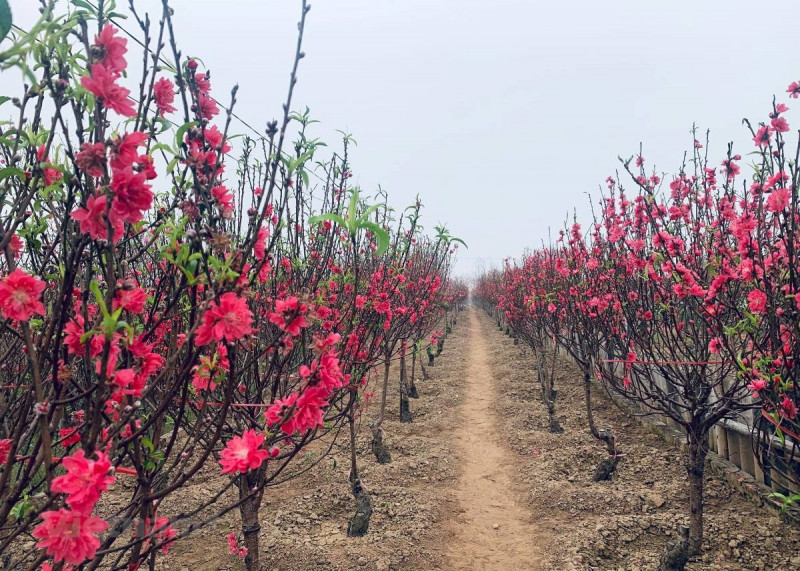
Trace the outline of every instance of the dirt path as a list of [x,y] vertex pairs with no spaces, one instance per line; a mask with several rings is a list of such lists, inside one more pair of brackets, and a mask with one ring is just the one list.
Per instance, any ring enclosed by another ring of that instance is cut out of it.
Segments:
[[467,396],[460,410],[461,424],[453,436],[458,447],[462,470],[455,491],[460,507],[460,514],[456,514],[451,523],[453,538],[447,548],[451,569],[490,570],[532,570],[541,568],[542,531],[533,523],[530,512],[517,502],[513,484],[513,459],[501,445],[495,420],[492,411],[496,388],[487,348],[475,308],[469,308],[469,358],[468,373],[464,381]]

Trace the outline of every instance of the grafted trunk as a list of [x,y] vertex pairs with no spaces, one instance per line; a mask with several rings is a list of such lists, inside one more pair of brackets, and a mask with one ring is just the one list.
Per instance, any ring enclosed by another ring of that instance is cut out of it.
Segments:
[[554,388],[553,375],[547,366],[546,357],[543,346],[540,346],[538,352],[538,358],[537,375],[539,379],[542,395],[542,399],[546,407],[548,416],[548,423],[550,432],[556,434],[562,434],[563,430],[556,416],[555,407],[555,402],[556,392]]
[[413,418],[410,408],[409,393],[406,372],[406,367],[405,348],[404,346],[400,359],[400,421],[403,423],[407,423],[412,422]]
[[412,398],[419,398],[419,396],[415,382],[416,370],[416,343],[414,346],[414,350],[412,353],[412,361],[411,372],[409,380],[409,396]]
[[352,412],[348,419],[350,434],[351,467],[349,480],[352,486],[351,490],[356,502],[356,509],[355,513],[348,523],[347,535],[351,537],[359,537],[367,534],[372,511],[371,502],[371,498],[363,488],[360,478],[357,464],[355,422]]
[[392,463],[391,455],[383,442],[383,432],[381,427],[376,423],[372,423],[371,427],[372,433],[371,449],[377,460],[381,464]]
[[598,430],[594,421],[591,397],[591,377],[588,368],[584,368],[584,388],[587,417],[590,433],[599,441],[605,444],[609,455],[596,469],[593,477],[594,481],[603,481],[611,479],[618,463],[620,456],[616,444],[615,435],[611,429]]
[[378,419],[371,424],[373,438],[371,444],[372,451],[379,463],[383,464],[391,462],[391,456],[384,444],[383,439],[382,423],[384,419],[387,399],[389,376],[391,362],[390,358],[391,354],[387,351],[384,364],[384,376],[382,390],[381,405]]
[[690,525],[689,545],[691,555],[698,555],[702,549],[703,535],[703,506],[705,462],[707,454],[707,446],[705,440],[705,434],[700,434],[694,431],[689,431],[689,444],[687,468],[689,483]]
[[259,534],[260,530],[259,511],[263,496],[263,487],[253,494],[252,489],[257,484],[259,471],[252,474],[241,474],[239,481],[239,498],[243,500],[239,507],[242,523],[243,545],[248,549],[244,560],[247,571],[261,571]]
[[347,535],[350,537],[360,537],[367,533],[372,512],[371,497],[364,490],[359,479],[353,483],[353,494],[356,500],[356,512],[348,524]]
[[679,529],[679,535],[677,539],[667,544],[665,551],[660,559],[659,565],[656,571],[684,571],[689,555],[689,528],[682,525]]

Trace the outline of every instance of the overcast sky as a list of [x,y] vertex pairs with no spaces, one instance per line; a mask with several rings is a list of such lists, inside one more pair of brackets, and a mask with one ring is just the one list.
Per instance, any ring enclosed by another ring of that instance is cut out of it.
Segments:
[[[727,142],[734,139],[743,155],[753,147],[740,119],[765,120],[774,93],[784,102],[786,85],[800,77],[797,25],[800,20],[800,2],[736,0],[450,0],[316,0],[309,16],[294,108],[310,107],[314,117],[322,121],[317,135],[335,144],[337,128],[351,132],[359,143],[352,153],[354,180],[366,190],[388,189],[391,204],[401,209],[421,194],[428,228],[441,221],[470,246],[461,252],[457,272],[465,276],[546,240],[549,226],[556,230],[575,206],[582,221],[588,222],[588,197],[618,165],[617,156],[635,155],[642,141],[648,165],[674,172],[691,140],[692,123],[712,130],[712,156],[722,159]],[[217,98],[238,82],[238,113],[257,128],[280,114],[294,47],[300,0],[172,0],[179,42],[185,53],[200,57],[211,71]],[[10,0],[16,23],[23,26],[32,22],[37,1]],[[159,0],[136,0],[136,5],[158,13]]]

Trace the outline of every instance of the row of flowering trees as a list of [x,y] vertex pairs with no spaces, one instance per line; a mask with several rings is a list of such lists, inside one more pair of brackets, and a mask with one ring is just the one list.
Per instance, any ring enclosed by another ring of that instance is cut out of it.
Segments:
[[[621,161],[629,184],[627,190],[620,176],[609,177],[592,224],[586,230],[576,221],[564,228],[555,244],[526,254],[519,263],[507,262],[503,270],[486,275],[479,281],[475,297],[499,311],[515,333],[543,354],[542,336],[547,336],[574,359],[584,374],[588,424],[591,434],[608,447],[609,459],[598,471],[597,478],[610,476],[620,455],[615,434],[595,427],[591,405],[590,380],[595,374],[605,386],[652,412],[667,416],[684,430],[687,442],[691,550],[697,553],[702,545],[703,479],[710,432],[719,421],[735,418],[752,424],[760,460],[770,481],[791,490],[800,484],[797,455],[800,450],[800,387],[797,382],[800,364],[800,291],[797,229],[800,222],[798,144],[789,144],[788,105],[776,101],[764,121],[750,129],[754,144],[747,163],[731,146],[721,160],[714,161],[697,135],[678,172],[665,180],[654,171],[647,172],[642,155]],[[787,91],[791,99],[800,96],[800,85],[792,82]]]
[[[223,104],[212,87],[211,72],[179,51],[168,3],[154,20],[131,7],[124,34],[114,19],[121,18],[113,1],[74,1],[64,6],[43,0],[40,19],[31,29],[8,32],[7,10],[1,10],[0,60],[21,70],[26,85],[0,102],[11,120],[0,123],[0,553],[4,567],[19,569],[121,569],[154,568],[158,551],[167,552],[175,541],[233,509],[241,513],[241,538],[232,533],[228,543],[252,571],[259,569],[259,508],[266,489],[289,481],[299,472],[291,467],[313,441],[331,447],[340,434],[350,434],[351,485],[358,504],[351,533],[366,533],[369,505],[356,466],[355,433],[370,370],[430,333],[464,291],[451,285],[449,274],[456,245],[446,236],[425,237],[419,225],[420,203],[410,207],[411,215],[395,220],[385,201],[370,205],[352,185],[347,149],[322,162],[318,141],[308,136],[309,115],[290,113],[308,7],[301,1],[298,42],[282,116],[257,137],[241,137],[236,159],[231,145],[236,89]],[[209,498],[175,494],[188,485],[209,481],[213,494]],[[132,34],[144,49],[135,56],[125,35]],[[22,548],[33,537],[36,550]]]

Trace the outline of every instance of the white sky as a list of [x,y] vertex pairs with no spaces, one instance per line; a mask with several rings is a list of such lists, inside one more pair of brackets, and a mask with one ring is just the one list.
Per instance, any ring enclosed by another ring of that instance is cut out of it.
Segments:
[[[442,221],[470,247],[461,253],[457,272],[467,276],[483,265],[495,265],[546,239],[549,225],[556,231],[575,206],[583,223],[589,223],[586,192],[597,194],[597,188],[618,166],[617,155],[632,156],[643,142],[647,165],[674,172],[691,142],[691,123],[712,129],[712,157],[722,159],[730,139],[744,156],[753,145],[740,119],[748,116],[754,123],[767,118],[773,93],[793,107],[783,92],[791,81],[800,79],[797,25],[800,20],[800,1],[732,0],[448,0],[313,0],[294,108],[310,107],[314,117],[322,121],[316,133],[331,144],[337,143],[336,128],[352,132],[359,144],[351,153],[355,182],[371,193],[379,184],[389,191],[391,205],[401,209],[421,194],[427,229]],[[237,113],[259,129],[280,114],[294,47],[300,0],[172,0],[179,42],[185,53],[200,57],[211,70],[215,95],[221,100],[235,82],[240,85]],[[16,23],[29,26],[39,3],[32,0],[10,0]],[[159,0],[136,0],[136,6],[158,15]]]

